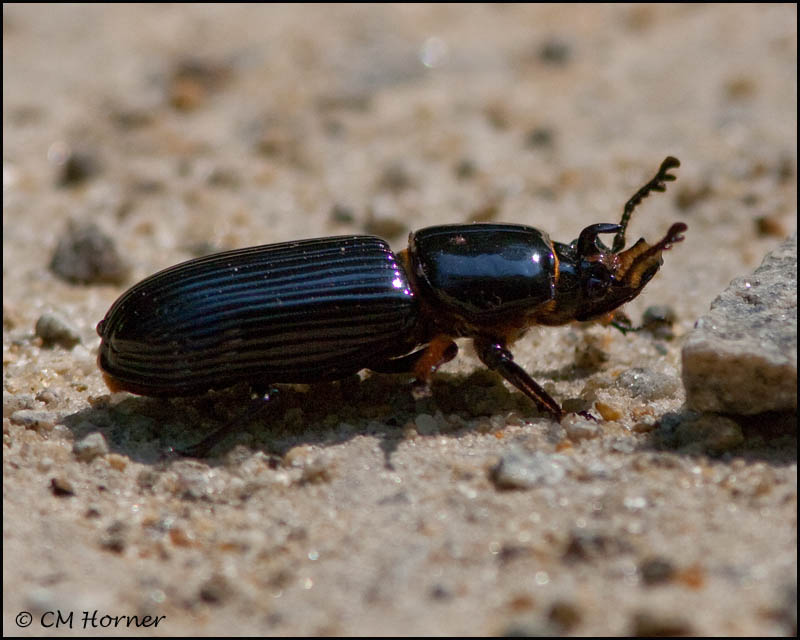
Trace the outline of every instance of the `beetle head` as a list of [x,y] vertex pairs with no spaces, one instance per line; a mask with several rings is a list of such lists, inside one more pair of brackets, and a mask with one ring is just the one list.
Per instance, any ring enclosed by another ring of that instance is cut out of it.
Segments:
[[583,321],[607,314],[636,297],[658,270],[663,262],[661,253],[675,243],[683,240],[682,234],[688,227],[683,223],[675,223],[658,243],[650,245],[642,238],[626,250],[614,251],[607,248],[598,238],[599,233],[619,233],[621,226],[610,224],[595,224],[584,229],[576,243],[577,255],[577,271],[581,301],[575,319]]

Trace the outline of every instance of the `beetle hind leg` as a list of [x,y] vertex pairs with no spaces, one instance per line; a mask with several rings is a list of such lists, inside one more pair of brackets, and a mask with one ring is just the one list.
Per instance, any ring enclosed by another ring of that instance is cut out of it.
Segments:
[[218,444],[229,435],[243,428],[250,421],[267,408],[273,408],[279,402],[279,392],[277,388],[260,386],[255,392],[256,397],[251,400],[249,405],[244,411],[224,425],[218,428],[202,440],[192,445],[173,450],[182,456],[199,458],[206,457],[212,448]]

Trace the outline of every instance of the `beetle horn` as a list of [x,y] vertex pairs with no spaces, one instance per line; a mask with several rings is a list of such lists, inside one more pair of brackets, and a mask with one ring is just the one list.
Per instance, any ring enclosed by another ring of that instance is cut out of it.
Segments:
[[682,241],[685,237],[681,234],[685,232],[688,228],[685,223],[679,222],[672,225],[663,239],[651,247],[637,258],[637,261],[643,261],[654,255],[670,248],[672,244]]
[[609,250],[598,240],[598,235],[602,233],[613,233],[618,232],[621,228],[619,224],[599,223],[587,227],[581,232],[577,243],[578,255],[585,257],[597,254]]
[[687,230],[687,225],[680,222],[672,225],[665,236],[658,242],[650,247],[642,238],[627,250],[619,254],[616,254],[618,279],[625,281],[628,287],[639,290],[652,276],[656,271],[651,272],[649,278],[645,275],[653,269],[657,270],[662,263],[661,253],[673,244],[681,241],[685,238],[681,234]]

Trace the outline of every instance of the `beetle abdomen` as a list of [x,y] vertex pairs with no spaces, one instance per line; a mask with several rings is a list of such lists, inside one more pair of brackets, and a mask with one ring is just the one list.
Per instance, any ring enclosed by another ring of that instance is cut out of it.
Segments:
[[407,353],[415,344],[409,341],[416,320],[417,304],[405,273],[387,244],[376,236],[347,236],[302,241],[235,250],[192,260],[165,270],[135,285],[114,304],[97,328],[102,340],[98,362],[114,387],[148,395],[190,395],[212,388],[224,388],[240,381],[259,382],[304,382],[344,377],[376,362]]

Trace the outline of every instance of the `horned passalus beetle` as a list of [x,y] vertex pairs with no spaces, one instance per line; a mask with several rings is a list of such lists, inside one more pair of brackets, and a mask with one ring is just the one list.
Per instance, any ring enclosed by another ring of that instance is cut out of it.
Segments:
[[[246,381],[261,391],[270,383],[306,383],[344,378],[364,369],[380,372],[412,372],[420,384],[427,384],[434,372],[458,353],[454,338],[471,337],[479,358],[558,421],[563,417],[562,407],[515,362],[509,347],[533,325],[556,325],[605,317],[637,296],[662,265],[662,252],[681,239],[687,225],[675,222],[661,240],[650,246],[643,238],[624,251],[625,232],[633,210],[651,191],[663,192],[679,160],[667,156],[655,176],[626,203],[620,224],[590,224],[572,244],[553,242],[544,231],[517,224],[460,224],[429,227],[410,234],[409,246],[395,255],[385,241],[375,236],[340,236],[245,248],[194,259],[159,272],[132,287],[117,300],[97,327],[101,340],[98,362],[109,388],[150,396],[188,396]],[[599,234],[616,234],[610,249],[599,238]]]

